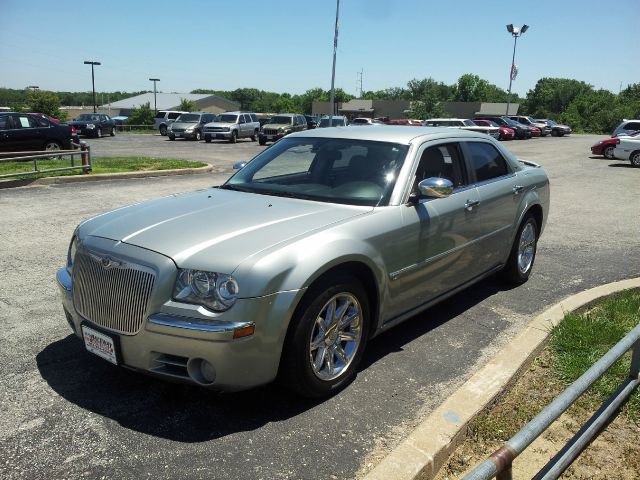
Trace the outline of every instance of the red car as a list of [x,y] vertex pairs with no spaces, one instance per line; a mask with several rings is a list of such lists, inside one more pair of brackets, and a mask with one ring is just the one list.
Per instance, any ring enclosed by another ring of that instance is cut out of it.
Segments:
[[532,137],[540,137],[541,135],[541,131],[539,128],[532,126],[530,126],[530,128],[532,132]]
[[[617,137],[611,137],[599,141],[591,147],[591,151],[593,155],[601,155],[608,159],[615,159],[613,152],[616,146],[620,143],[620,139]],[[632,137],[636,137],[640,136],[640,131],[631,134],[626,136]]]
[[56,118],[46,114],[38,112],[35,112],[30,114],[35,115],[36,115],[46,119],[52,122],[56,123],[60,123],[60,119]]
[[498,140],[512,140],[515,136],[515,131],[510,128],[501,126],[492,121],[483,119],[473,119],[472,121],[476,124],[480,126],[486,126],[499,127],[500,134]]

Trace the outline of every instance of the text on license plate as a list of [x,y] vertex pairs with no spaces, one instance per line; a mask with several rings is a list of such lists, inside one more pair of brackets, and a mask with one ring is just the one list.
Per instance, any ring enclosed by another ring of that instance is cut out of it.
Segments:
[[109,336],[90,328],[85,325],[82,325],[82,330],[85,346],[88,351],[116,365],[118,364],[117,359],[114,340]]

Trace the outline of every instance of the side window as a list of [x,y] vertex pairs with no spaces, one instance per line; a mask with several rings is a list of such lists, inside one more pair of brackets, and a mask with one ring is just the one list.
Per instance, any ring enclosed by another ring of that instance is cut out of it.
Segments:
[[30,117],[23,115],[15,115],[17,116],[13,116],[13,128],[30,128],[35,127],[37,126],[35,122],[36,121],[31,120]]
[[239,115],[238,118],[238,123],[241,124],[247,123],[245,121],[245,119],[244,115]]
[[33,118],[30,117],[30,119],[36,124],[33,126],[42,127],[48,127],[50,126],[50,122],[47,120],[41,117],[37,117]]
[[7,121],[9,117],[5,115],[1,115],[3,116],[0,116],[0,129],[8,129],[9,127],[9,122]]
[[168,114],[168,119],[175,120],[180,114],[181,113],[173,112]]
[[252,121],[251,116],[249,114],[245,114],[244,117],[246,123],[251,123]]
[[250,114],[250,115],[252,122],[259,122],[257,115],[254,113]]
[[482,142],[467,142],[470,155],[470,161],[476,177],[476,182],[482,182],[508,174],[509,170],[506,161],[495,147],[490,144]]
[[625,125],[625,130],[640,130],[640,122],[630,122]]
[[456,189],[457,188],[467,185],[467,178],[458,143],[451,143],[434,146],[425,149],[422,155],[416,172],[416,176],[414,184],[414,192],[419,182],[427,178],[436,177],[450,180]]

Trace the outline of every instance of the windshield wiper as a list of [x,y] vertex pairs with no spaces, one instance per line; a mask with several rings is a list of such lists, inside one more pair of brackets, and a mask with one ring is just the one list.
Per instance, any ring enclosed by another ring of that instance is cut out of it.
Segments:
[[252,192],[252,190],[240,187],[236,185],[228,184],[225,184],[215,187],[216,188],[228,190],[244,192]]

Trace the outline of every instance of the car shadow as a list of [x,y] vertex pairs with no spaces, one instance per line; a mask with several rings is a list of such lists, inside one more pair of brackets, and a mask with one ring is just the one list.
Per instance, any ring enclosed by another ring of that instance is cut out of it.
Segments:
[[[51,344],[36,355],[36,363],[42,377],[55,392],[68,401],[82,408],[113,420],[125,428],[174,441],[189,443],[203,442],[240,432],[254,430],[268,423],[292,418],[329,400],[323,399],[304,399],[274,384],[256,388],[245,392],[220,394],[200,387],[177,383],[172,383],[115,366],[86,352],[80,339],[72,334]],[[491,277],[406,321],[401,328],[393,328],[371,341],[368,346],[359,369],[364,370],[390,354],[401,350],[410,342],[447,322],[487,298],[508,288],[495,277]]]
[[609,167],[618,168],[635,168],[637,167],[633,167],[630,163],[612,163],[608,165]]

